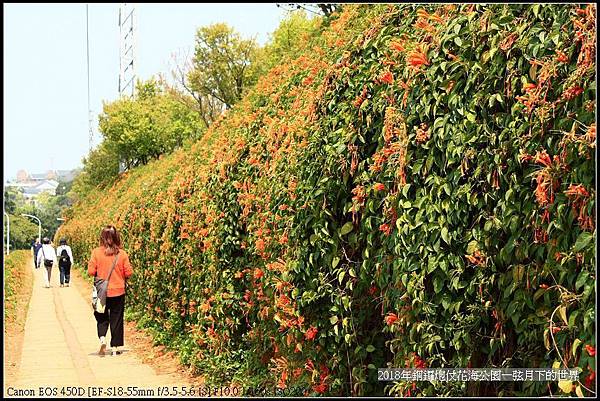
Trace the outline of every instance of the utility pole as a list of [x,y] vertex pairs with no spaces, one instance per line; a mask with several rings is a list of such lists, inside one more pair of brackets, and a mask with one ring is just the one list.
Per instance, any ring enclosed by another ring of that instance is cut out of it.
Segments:
[[135,51],[135,42],[136,20],[135,6],[130,3],[122,3],[119,8],[119,58],[120,62],[119,83],[119,96],[126,95],[133,96],[135,89],[136,68]]

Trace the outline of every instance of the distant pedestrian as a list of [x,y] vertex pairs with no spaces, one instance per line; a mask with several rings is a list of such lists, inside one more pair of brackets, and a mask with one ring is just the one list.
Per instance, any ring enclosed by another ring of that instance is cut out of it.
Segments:
[[110,324],[112,356],[121,354],[120,348],[124,343],[124,334],[123,317],[124,313],[126,280],[132,275],[132,270],[127,253],[121,247],[121,239],[115,227],[110,225],[102,230],[100,237],[100,246],[93,250],[88,265],[88,274],[106,280],[110,277],[107,288],[105,309],[103,313],[93,312],[97,322],[97,332],[100,342],[99,355],[104,355],[106,348],[106,341],[105,337]]
[[37,263],[37,255],[42,246],[42,245],[39,238],[37,238],[32,241],[32,254],[33,258],[34,268],[38,268],[39,267]]
[[42,241],[42,245],[37,255],[37,266],[39,267],[43,265],[45,267],[45,271],[43,273],[45,280],[45,287],[50,289],[50,283],[52,268],[58,264],[57,261],[55,250],[50,243],[51,242],[49,238],[45,237]]
[[63,287],[64,286],[69,287],[70,279],[70,272],[71,266],[73,262],[73,257],[71,247],[67,245],[67,240],[63,238],[59,240],[60,246],[57,248],[56,253],[58,259],[58,263],[60,274],[60,286]]

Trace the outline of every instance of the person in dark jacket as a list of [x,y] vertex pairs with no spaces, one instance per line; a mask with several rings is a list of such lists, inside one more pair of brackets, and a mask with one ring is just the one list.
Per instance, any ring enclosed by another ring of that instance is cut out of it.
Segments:
[[63,238],[59,240],[60,246],[56,250],[58,260],[58,264],[60,273],[60,286],[63,287],[64,286],[69,287],[70,277],[70,272],[71,266],[73,262],[73,257],[71,247],[67,245],[67,240]]
[[39,238],[35,238],[32,242],[31,246],[34,266],[34,268],[38,268],[37,261],[37,256],[39,251],[42,247],[42,245]]

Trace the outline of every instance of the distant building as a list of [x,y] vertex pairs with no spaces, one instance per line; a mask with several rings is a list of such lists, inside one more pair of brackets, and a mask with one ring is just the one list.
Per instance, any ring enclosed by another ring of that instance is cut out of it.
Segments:
[[25,170],[20,170],[17,172],[16,181],[6,183],[5,187],[16,187],[21,190],[26,199],[33,201],[35,197],[44,192],[54,196],[59,185],[59,181],[64,182],[69,182],[73,180],[80,170],[76,169],[74,170],[50,170],[45,173],[34,173],[30,174]]

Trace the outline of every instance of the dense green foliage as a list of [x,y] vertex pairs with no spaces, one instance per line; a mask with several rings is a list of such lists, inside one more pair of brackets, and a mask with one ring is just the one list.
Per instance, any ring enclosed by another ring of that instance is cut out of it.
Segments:
[[113,182],[118,177],[121,162],[125,170],[145,164],[182,146],[184,142],[197,140],[206,127],[202,122],[198,114],[182,103],[180,98],[165,88],[163,84],[152,79],[145,82],[138,82],[134,98],[124,97],[104,105],[103,113],[99,117],[99,127],[104,141],[83,160],[84,167],[73,186],[74,193],[80,196],[92,188],[105,186]]
[[[20,206],[18,210],[19,215],[22,213],[33,215],[40,219],[42,224],[42,237],[53,238],[58,228],[61,224],[60,218],[67,212],[69,207],[73,204],[69,195],[51,195],[47,193],[41,193],[35,197],[35,203],[26,203]],[[33,238],[37,237],[38,231],[38,223],[35,219],[25,218],[35,226],[35,232],[33,236],[26,241],[28,246]],[[26,231],[30,233],[31,227],[27,225]],[[12,225],[11,232],[12,234]]]
[[[200,142],[127,173],[107,191],[94,191],[80,201],[58,235],[68,237],[78,260],[89,254],[103,225],[113,222],[121,230],[135,270],[128,302],[139,323],[153,329],[156,340],[177,349],[184,363],[194,365],[210,382],[308,387],[308,394],[351,395],[549,395],[549,391],[582,394],[595,384],[595,202],[595,6],[580,9],[573,5],[465,5],[348,6],[332,17],[328,28],[297,58],[274,68],[234,107],[213,124]],[[552,367],[557,363],[582,369],[581,383],[514,382],[486,384],[378,382],[376,367]]]
[[[29,249],[31,245],[31,241],[35,239],[38,235],[38,225],[34,223],[28,218],[10,214],[10,235],[9,239],[10,243],[10,250],[13,251],[20,249]],[[6,218],[4,215],[4,224],[3,249],[6,250],[6,231],[7,229]]]
[[4,187],[4,211],[10,214],[15,214],[18,208],[25,203],[25,199],[23,193],[16,187]]
[[315,43],[318,39],[318,35],[321,27],[321,18],[315,17],[309,18],[305,12],[301,11],[290,12],[278,27],[270,36],[269,42],[263,48],[259,57],[260,70],[266,72],[275,66],[287,62],[291,59],[295,59],[302,55],[305,50],[307,42]]
[[199,28],[196,37],[195,56],[193,62],[194,67],[189,76],[190,86],[196,92],[216,99],[229,109],[241,99],[246,90],[256,82],[259,72],[256,59],[260,48],[254,39],[244,39],[232,28],[223,22]]

